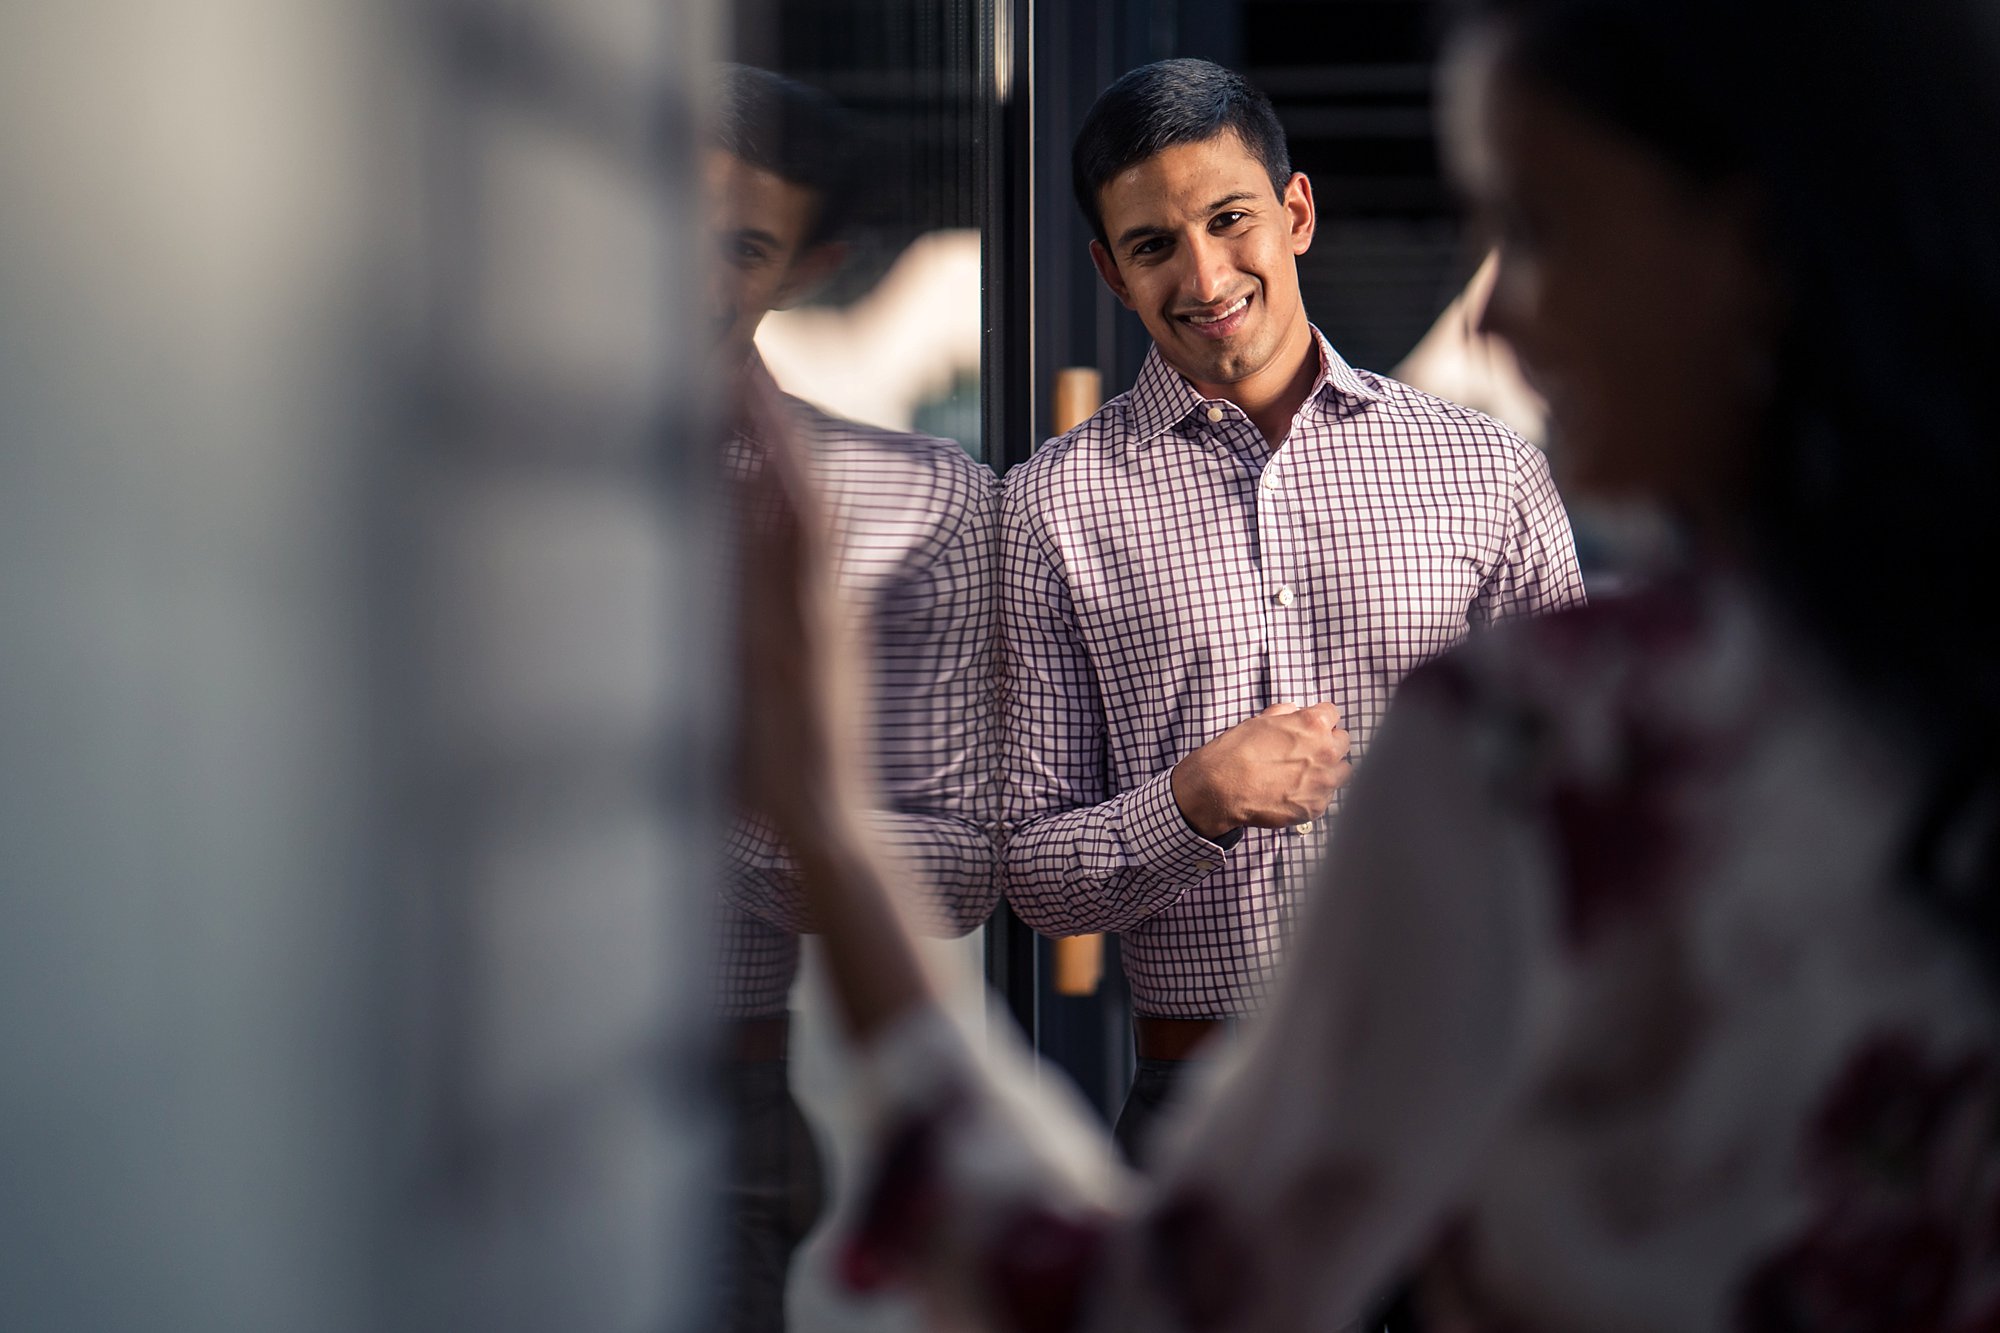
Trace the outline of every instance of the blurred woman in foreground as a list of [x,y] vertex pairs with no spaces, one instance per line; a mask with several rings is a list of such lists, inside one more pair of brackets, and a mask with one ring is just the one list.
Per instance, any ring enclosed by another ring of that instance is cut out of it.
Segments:
[[1999,11],[1977,0],[1479,0],[1459,20],[1446,62],[1444,112],[1453,171],[1498,245],[1500,269],[1487,317],[1548,401],[1570,492],[1657,505],[1683,540],[1640,593],[1478,641],[1409,680],[1355,788],[1279,996],[1223,1070],[1151,1185],[1122,1181],[1058,1110],[1019,1111],[1017,1080],[993,1075],[938,1012],[889,911],[884,874],[854,827],[821,690],[828,664],[810,600],[783,596],[801,555],[782,539],[759,552],[772,593],[749,624],[749,767],[813,884],[846,1011],[884,1103],[885,1150],[849,1261],[856,1279],[901,1272],[960,1320],[994,1328],[1311,1329],[1339,1327],[1389,1283],[1414,1276],[1420,1318],[1437,1329],[2000,1330],[2000,1052],[1992,987],[2000,961],[2000,666],[1988,528],[2000,458],[1991,391],[2000,382]]

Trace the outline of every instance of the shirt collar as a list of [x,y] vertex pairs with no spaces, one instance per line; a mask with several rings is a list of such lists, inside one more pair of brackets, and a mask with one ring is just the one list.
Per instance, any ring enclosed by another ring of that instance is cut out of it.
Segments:
[[739,379],[729,385],[723,408],[726,414],[731,439],[759,446],[770,443],[748,422],[744,420],[739,410],[745,397],[751,393],[763,394],[774,407],[799,430],[809,430],[811,425],[804,402],[784,392],[769,371],[759,352],[753,349],[738,371]]
[[[1137,442],[1148,442],[1164,434],[1210,402],[1164,360],[1156,346],[1150,347],[1129,399]],[[1305,399],[1308,406],[1317,401],[1331,406],[1330,398],[1361,402],[1378,402],[1382,396],[1366,386],[1316,327],[1311,328],[1320,356],[1320,369]]]

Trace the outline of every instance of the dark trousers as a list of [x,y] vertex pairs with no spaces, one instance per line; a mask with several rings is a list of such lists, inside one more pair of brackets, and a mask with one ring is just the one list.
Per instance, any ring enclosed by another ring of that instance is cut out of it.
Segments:
[[729,1232],[723,1282],[724,1328],[731,1333],[781,1333],[785,1326],[785,1293],[792,1256],[819,1216],[824,1202],[823,1168],[809,1127],[789,1090],[786,1060],[729,1061],[722,1074],[730,1147],[729,1174],[726,1187]]
[[1143,1170],[1150,1162],[1149,1153],[1158,1124],[1180,1097],[1188,1061],[1153,1059],[1138,1058],[1134,1079],[1114,1127],[1114,1138],[1129,1163]]

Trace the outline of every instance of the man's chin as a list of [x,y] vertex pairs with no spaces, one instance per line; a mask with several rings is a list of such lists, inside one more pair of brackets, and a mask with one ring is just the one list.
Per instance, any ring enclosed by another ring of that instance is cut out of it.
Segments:
[[1183,376],[1196,382],[1217,385],[1231,384],[1249,374],[1250,358],[1236,337],[1225,343],[1202,341],[1191,347],[1183,343],[1169,359]]

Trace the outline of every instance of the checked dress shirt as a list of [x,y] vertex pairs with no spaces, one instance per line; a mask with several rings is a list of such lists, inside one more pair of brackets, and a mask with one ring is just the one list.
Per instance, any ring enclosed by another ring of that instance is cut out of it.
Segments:
[[1117,931],[1137,1013],[1170,1018],[1225,1018],[1254,1011],[1266,989],[1305,877],[1322,850],[1327,820],[1301,831],[1250,828],[1225,843],[1207,840],[1187,825],[1169,789],[1170,769],[1189,752],[1273,703],[1334,701],[1352,735],[1357,769],[1394,690],[1411,669],[1493,622],[1560,609],[1584,597],[1570,530],[1542,453],[1493,420],[1380,375],[1350,368],[1315,329],[1322,368],[1282,447],[1274,451],[1239,407],[1202,396],[1152,350],[1134,387],[1008,474],[1001,510],[1001,619],[1008,693],[1002,727],[1004,889],[1019,917],[1046,935]]
[[[999,897],[993,840],[997,590],[994,582],[996,478],[953,442],[852,423],[787,398],[808,450],[812,480],[828,515],[838,589],[847,612],[859,617],[869,679],[867,755],[879,808],[871,812],[871,827],[913,882],[912,922],[927,934],[958,937],[986,923]],[[727,830],[715,1012],[727,1019],[782,1015],[798,965],[799,935],[813,928],[803,909],[795,865],[767,820],[739,815]],[[733,476],[746,477],[759,463],[740,437],[727,448],[724,465]]]

